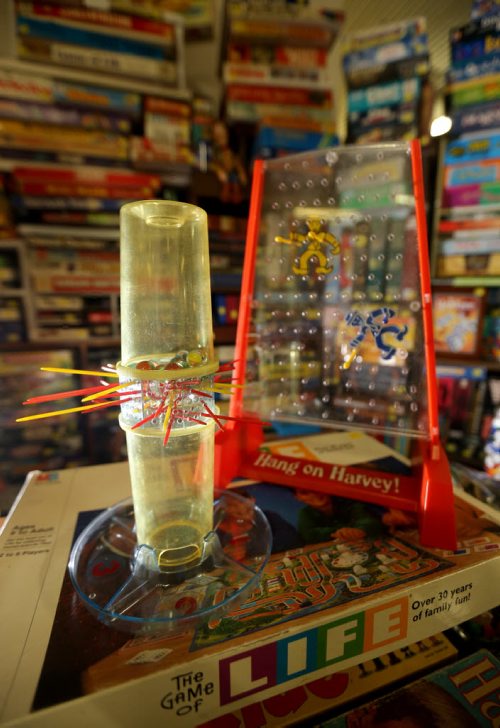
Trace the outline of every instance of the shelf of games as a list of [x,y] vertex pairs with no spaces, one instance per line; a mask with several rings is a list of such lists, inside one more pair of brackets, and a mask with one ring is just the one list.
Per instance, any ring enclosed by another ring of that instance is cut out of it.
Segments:
[[339,34],[344,21],[344,11],[335,8],[335,2],[327,9],[315,2],[301,5],[245,3],[232,0],[225,5],[225,31],[223,44],[222,69],[224,117],[228,125],[241,129],[251,129],[250,157],[266,158],[295,153],[338,143],[335,119],[334,79],[330,76],[328,66],[329,53]]
[[347,89],[347,142],[361,144],[376,143],[386,141],[405,140],[428,135],[430,106],[426,101],[430,91],[429,80],[431,62],[428,44],[427,22],[425,16],[359,31],[345,39],[343,45],[342,63]]
[[17,326],[3,332],[0,343],[32,342],[45,343],[117,340],[119,333],[118,302],[119,278],[118,211],[127,201],[176,194],[170,186],[189,184],[191,94],[185,87],[184,28],[181,16],[149,17],[82,7],[7,0],[0,8],[2,47],[0,62],[0,141],[3,205],[8,212],[2,230],[5,269],[10,270],[15,250],[24,270],[21,289],[29,292],[18,315]]
[[[440,146],[440,174],[437,188],[432,262],[435,345],[439,367],[441,424],[450,456],[461,461],[484,465],[484,442],[494,437],[493,424],[498,406],[498,381],[500,321],[500,106],[500,54],[494,40],[498,35],[498,16],[473,11],[469,24],[450,30],[450,68],[447,75],[446,100],[448,113],[452,122],[451,130]],[[498,476],[498,456],[486,468],[492,476]]]
[[[16,490],[30,469],[116,460],[124,456],[123,439],[111,419],[75,416],[65,427],[36,426],[25,428],[13,424],[20,403],[39,387],[51,389],[51,381],[41,383],[32,368],[45,365],[90,369],[119,360],[119,208],[129,201],[149,198],[186,199],[193,168],[193,95],[185,85],[185,29],[188,37],[205,37],[213,12],[205,1],[184,3],[182,10],[192,14],[189,19],[155,8],[111,0],[105,9],[94,9],[83,4],[19,2],[9,0],[0,6],[0,373],[3,395],[6,440],[2,445],[1,483]],[[220,215],[209,220],[213,240],[213,305],[216,345],[224,346],[234,341],[243,245],[240,220]],[[110,442],[109,452],[102,452],[102,442]],[[75,388],[82,384],[81,377],[74,377]]]

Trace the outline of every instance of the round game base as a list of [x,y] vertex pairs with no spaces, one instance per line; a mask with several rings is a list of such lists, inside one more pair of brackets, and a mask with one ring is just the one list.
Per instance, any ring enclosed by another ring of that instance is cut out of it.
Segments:
[[74,545],[70,556],[69,571],[73,586],[87,608],[102,622],[111,627],[135,634],[154,634],[181,630],[206,620],[219,618],[228,610],[236,608],[257,585],[271,552],[272,536],[266,517],[252,501],[228,490],[215,493],[214,510],[214,529],[204,538],[202,558],[196,564],[166,571],[159,568],[157,554],[151,547],[137,544],[132,499],[128,499],[106,510],[91,522],[80,535]]

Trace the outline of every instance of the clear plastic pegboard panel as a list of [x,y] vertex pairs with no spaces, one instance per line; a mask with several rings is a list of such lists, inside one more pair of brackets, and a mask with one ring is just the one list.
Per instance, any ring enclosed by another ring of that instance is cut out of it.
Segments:
[[366,431],[398,433],[426,439],[428,435],[426,372],[425,368],[422,293],[410,144],[397,143],[362,147],[353,146],[329,148],[265,162],[255,264],[255,275],[247,343],[246,384],[243,395],[243,409],[268,419],[306,422],[339,428],[359,428]]

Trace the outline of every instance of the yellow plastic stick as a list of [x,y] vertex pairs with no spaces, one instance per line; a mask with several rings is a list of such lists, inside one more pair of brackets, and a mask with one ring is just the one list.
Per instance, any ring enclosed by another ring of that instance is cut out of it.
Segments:
[[357,354],[357,350],[353,348],[348,357],[344,362],[342,366],[343,369],[349,369],[351,365]]
[[103,397],[107,396],[108,394],[124,388],[130,386],[131,382],[126,382],[108,388],[92,394],[88,395],[81,400],[82,402],[91,401]]
[[220,393],[224,393],[229,392],[236,388],[241,388],[246,385],[232,384],[225,384],[219,383],[221,384],[215,384],[211,386],[203,386],[204,391],[212,391]]
[[117,378],[120,376],[116,373],[106,372],[102,371],[82,370],[74,369],[51,367],[40,367],[41,371],[45,371],[49,372],[69,374],[77,374],[93,376],[99,376],[107,378],[110,377]]
[[171,400],[167,407],[165,414],[163,425],[163,430],[166,431],[168,425],[171,417],[173,405]]

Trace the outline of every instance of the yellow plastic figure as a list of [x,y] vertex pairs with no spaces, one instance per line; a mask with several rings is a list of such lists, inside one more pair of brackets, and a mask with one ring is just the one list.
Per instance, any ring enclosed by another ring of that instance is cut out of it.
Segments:
[[333,270],[333,265],[329,265],[329,259],[328,254],[324,252],[324,247],[332,255],[338,255],[340,251],[340,244],[333,234],[321,229],[321,222],[316,219],[310,219],[305,222],[309,228],[306,234],[294,232],[290,232],[289,238],[278,236],[274,237],[275,242],[292,245],[300,247],[306,244],[306,248],[299,257],[299,264],[292,267],[293,272],[298,275],[307,275],[309,271],[309,264],[312,258],[315,258],[317,262],[314,270],[316,274],[330,274]]

